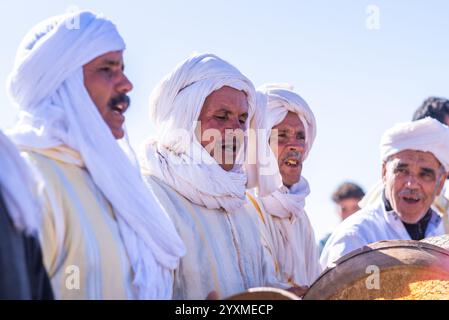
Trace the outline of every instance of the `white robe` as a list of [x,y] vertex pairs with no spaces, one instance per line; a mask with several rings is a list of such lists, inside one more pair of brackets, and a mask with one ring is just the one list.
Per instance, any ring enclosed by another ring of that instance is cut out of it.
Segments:
[[251,198],[251,200],[257,201],[257,204],[253,202],[257,210],[260,210],[260,216],[268,231],[270,238],[272,248],[277,259],[277,271],[282,282],[290,284],[292,286],[310,286],[319,276],[321,272],[321,267],[319,261],[319,253],[313,229],[306,212],[304,212],[297,217],[289,219],[276,216],[268,213],[259,198]]
[[210,209],[192,202],[156,177],[145,176],[146,182],[154,191],[163,207],[167,210],[187,248],[187,254],[181,259],[179,267],[174,272],[174,292],[173,299],[178,300],[204,300],[211,291],[217,291],[220,298],[225,298],[243,292],[250,288],[272,286],[286,289],[288,285],[280,283],[275,273],[275,257],[270,254],[271,249],[263,226],[259,221],[257,212],[249,202],[234,212],[230,213],[217,209]]
[[[348,218],[339,225],[327,242],[323,250],[320,261],[323,268],[332,267],[337,260],[347,254],[368,244],[385,240],[411,240],[411,239],[403,223],[397,214],[393,211],[386,211],[383,200],[379,200],[374,205],[366,207]],[[444,234],[444,229],[441,217],[436,212],[432,211],[432,216],[427,227],[425,237],[439,236]]]

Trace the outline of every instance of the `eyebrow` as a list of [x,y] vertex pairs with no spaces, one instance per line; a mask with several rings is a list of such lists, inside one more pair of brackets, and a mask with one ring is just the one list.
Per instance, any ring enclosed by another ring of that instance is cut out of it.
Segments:
[[425,173],[435,174],[436,173],[435,170],[430,168],[424,168],[426,167],[422,168],[421,167],[421,171]]
[[102,62],[101,65],[105,65],[113,67],[117,67],[121,66],[121,69],[124,70],[125,68],[124,64],[120,61],[116,60],[106,60]]
[[405,168],[409,167],[409,164],[405,163],[398,163],[396,167],[397,168]]

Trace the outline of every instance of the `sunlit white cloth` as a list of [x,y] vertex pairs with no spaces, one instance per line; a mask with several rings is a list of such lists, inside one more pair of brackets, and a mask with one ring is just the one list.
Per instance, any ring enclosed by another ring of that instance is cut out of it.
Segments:
[[18,231],[24,231],[28,234],[32,234],[36,235],[40,226],[41,213],[39,201],[36,197],[35,190],[31,189],[36,185],[36,183],[30,169],[21,157],[17,149],[0,130],[0,193],[5,202],[14,225]]

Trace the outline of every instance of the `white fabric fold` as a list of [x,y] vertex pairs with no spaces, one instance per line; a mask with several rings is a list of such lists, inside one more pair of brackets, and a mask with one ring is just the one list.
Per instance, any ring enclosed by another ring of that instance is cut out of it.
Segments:
[[134,282],[140,299],[171,299],[173,281],[172,274],[185,250],[184,246],[173,225],[166,213],[152,193],[145,185],[138,170],[120,147],[92,101],[84,85],[83,66],[97,57],[110,52],[125,50],[125,44],[113,23],[106,19],[89,12],[79,12],[53,18],[43,22],[32,30],[21,45],[18,52],[15,67],[8,81],[9,93],[21,111],[20,121],[10,136],[19,147],[45,149],[65,145],[80,153],[86,167],[96,184],[110,202],[116,213],[119,227],[135,275]]
[[300,215],[304,214],[305,200],[310,193],[310,189],[308,181],[303,177],[301,177],[300,181],[289,189],[283,185],[280,189],[268,196],[260,198],[265,208],[269,213],[282,219],[286,219],[293,223]]
[[22,231],[29,235],[37,235],[41,221],[41,217],[40,204],[33,189],[36,184],[30,169],[21,157],[17,149],[0,130],[0,193],[4,200],[13,224],[18,231]]

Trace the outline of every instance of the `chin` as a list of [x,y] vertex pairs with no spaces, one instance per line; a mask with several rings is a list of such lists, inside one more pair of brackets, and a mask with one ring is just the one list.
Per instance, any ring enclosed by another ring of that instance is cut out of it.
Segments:
[[115,139],[118,140],[123,139],[125,135],[124,131],[112,131],[112,133]]
[[234,167],[234,165],[220,165],[220,167],[224,170],[228,172],[232,171],[232,170]]

